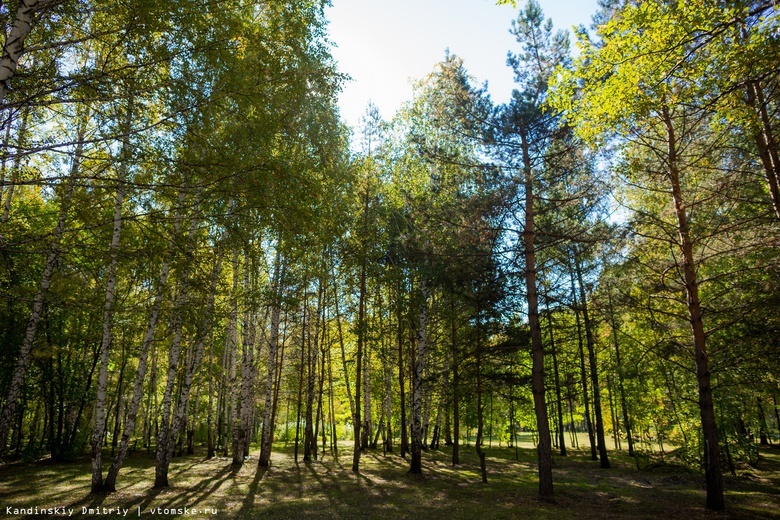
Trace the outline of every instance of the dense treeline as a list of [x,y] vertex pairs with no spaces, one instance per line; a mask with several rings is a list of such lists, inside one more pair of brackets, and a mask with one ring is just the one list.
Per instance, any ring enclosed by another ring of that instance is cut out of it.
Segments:
[[0,451],[5,458],[66,460],[91,453],[93,492],[116,491],[123,462],[132,450],[155,453],[155,487],[167,486],[172,457],[202,445],[205,455],[269,466],[275,442],[294,446],[295,461],[339,456],[349,439],[354,472],[365,449],[409,456],[411,473],[424,472],[423,451],[450,445],[455,466],[464,443],[475,448],[487,483],[486,443],[516,444],[519,430],[532,431],[537,444],[540,495],[553,496],[553,455],[584,449],[607,470],[610,450],[627,450],[631,456],[671,456],[705,471],[708,508],[723,509],[722,472],[757,457],[756,445],[780,440],[779,383],[780,177],[776,138],[778,70],[777,12],[773,2],[601,2],[592,30],[580,29],[574,58],[566,33],[555,33],[534,0],[522,6],[510,30],[518,42],[507,58],[518,84],[508,103],[496,105],[451,53],[416,85],[414,97],[388,122],[371,105],[353,134],[340,122],[335,98],[344,79],[330,56],[323,2],[21,0],[0,5],[6,36],[0,65],[2,302]]

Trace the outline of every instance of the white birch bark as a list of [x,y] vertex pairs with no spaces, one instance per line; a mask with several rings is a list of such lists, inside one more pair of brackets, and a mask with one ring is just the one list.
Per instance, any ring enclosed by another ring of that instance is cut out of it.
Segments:
[[268,468],[272,444],[272,405],[273,387],[276,371],[275,361],[279,343],[279,336],[281,305],[281,274],[283,270],[281,263],[281,253],[277,251],[275,262],[272,286],[271,316],[268,365],[262,427],[261,448],[258,465]]
[[413,393],[412,398],[411,459],[410,473],[417,474],[422,473],[421,457],[422,447],[422,439],[423,377],[427,348],[428,296],[429,290],[425,281],[421,279],[420,288],[422,299],[419,314],[418,328],[416,334],[416,354],[413,367],[412,376]]
[[213,326],[214,304],[217,285],[221,271],[222,259],[221,254],[217,259],[212,274],[211,286],[200,332],[192,349],[192,355],[184,371],[184,375],[180,389],[178,402],[174,410],[172,424],[167,444],[164,471],[166,483],[168,467],[173,454],[178,434],[184,423],[188,409],[189,397],[195,375],[202,360],[205,348],[205,344],[209,337]]
[[36,12],[47,3],[40,0],[20,0],[17,9],[13,25],[5,41],[0,59],[0,106],[4,103],[6,94],[10,88],[10,81],[16,72],[19,60],[23,54],[25,40],[31,30],[35,20]]
[[122,210],[130,150],[129,135],[133,112],[133,99],[131,94],[125,116],[120,162],[117,172],[117,183],[114,206],[112,239],[109,246],[110,260],[106,286],[100,355],[100,364],[98,374],[98,384],[96,400],[96,420],[93,426],[93,431],[91,443],[92,451],[92,476],[91,493],[101,492],[103,487],[102,468],[102,446],[104,434],[104,421],[109,355],[112,333],[117,265],[122,223]]
[[[233,465],[243,465],[244,457],[248,454],[246,448],[249,441],[251,417],[253,408],[254,358],[254,347],[256,335],[256,318],[253,312],[249,311],[245,314],[242,336],[242,355],[240,400],[237,427],[234,432],[233,445]],[[248,288],[248,274],[247,276],[247,290]]]
[[[155,487],[168,487],[167,472],[170,461],[170,456],[167,449],[169,438],[176,435],[177,431],[171,429],[171,422],[173,394],[181,349],[181,343],[183,332],[183,322],[182,315],[184,307],[187,303],[189,280],[189,273],[190,263],[185,261],[177,300],[175,306],[172,325],[173,337],[169,351],[166,387],[163,398],[163,413],[157,438],[155,470]],[[186,249],[186,255],[189,259],[193,253],[199,200],[195,201],[194,214],[191,218]]]
[[[238,420],[238,397],[237,388],[238,386],[236,364],[237,366],[237,343],[238,321],[238,271],[239,267],[238,258],[238,251],[234,249],[233,256],[233,264],[232,307],[227,329],[226,338],[226,349],[228,353],[229,366],[227,387],[226,406],[229,398],[229,419],[231,438],[231,445],[233,445],[239,429]],[[225,453],[227,456],[227,442],[225,442]]]

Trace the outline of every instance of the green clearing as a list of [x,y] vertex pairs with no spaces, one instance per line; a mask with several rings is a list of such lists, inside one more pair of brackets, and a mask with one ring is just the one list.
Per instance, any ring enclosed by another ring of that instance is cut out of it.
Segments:
[[[205,459],[202,453],[173,459],[170,489],[153,490],[154,460],[143,452],[134,453],[120,477],[118,492],[108,495],[90,495],[90,464],[88,458],[66,464],[46,462],[0,465],[0,513],[7,518],[42,517],[34,514],[8,515],[8,508],[61,507],[74,510],[73,517],[84,516],[84,508],[129,509],[127,517],[140,517],[241,518],[404,518],[430,519],[571,518],[718,518],[780,518],[780,449],[762,449],[757,465],[739,467],[736,477],[725,475],[727,510],[719,513],[706,512],[703,478],[699,473],[672,463],[652,463],[640,470],[633,459],[620,452],[612,452],[613,469],[601,470],[585,451],[573,451],[569,457],[554,457],[555,500],[551,503],[538,500],[534,450],[524,445],[518,450],[518,461],[513,448],[487,448],[489,484],[481,483],[477,459],[472,448],[462,448],[462,465],[452,468],[449,448],[424,453],[424,477],[406,475],[408,462],[395,455],[369,450],[361,458],[361,475],[351,473],[351,454],[348,443],[341,443],[339,460],[329,456],[310,464],[294,463],[292,447],[277,446],[268,471],[257,471],[256,449],[242,468],[233,471],[229,458]],[[110,518],[121,516],[113,513],[100,516]],[[170,511],[152,513],[157,508]]]

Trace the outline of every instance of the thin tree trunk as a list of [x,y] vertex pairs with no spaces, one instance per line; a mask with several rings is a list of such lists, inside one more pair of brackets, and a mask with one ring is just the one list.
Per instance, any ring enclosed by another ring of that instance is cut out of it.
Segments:
[[321,279],[318,282],[318,294],[317,305],[314,329],[314,333],[309,335],[309,339],[307,343],[307,365],[308,369],[307,396],[305,415],[306,422],[304,436],[304,462],[310,462],[316,458],[317,442],[317,437],[315,429],[315,419],[314,403],[317,377],[318,357],[318,347],[320,320],[322,308],[323,283]]
[[[5,226],[8,222],[10,215],[17,177],[21,164],[22,154],[17,152],[12,167],[11,180],[7,189],[7,192],[2,200],[2,217],[0,217],[0,223],[3,227],[0,230],[0,245],[3,249],[3,255],[6,255],[6,248],[4,232]],[[17,132],[17,149],[24,148],[27,134],[27,126],[29,115],[29,109],[25,109],[23,113],[19,128]],[[3,167],[5,171],[6,158],[4,154],[3,159]],[[7,120],[7,130],[10,131],[11,123]]]
[[[100,351],[100,366],[98,372],[98,384],[96,400],[96,421],[93,427],[92,444],[92,485],[91,492],[96,493],[103,490],[101,446],[103,439],[103,417],[105,404],[110,345],[112,340],[112,333],[117,269],[122,223],[122,210],[126,180],[130,155],[130,144],[129,139],[133,115],[134,99],[131,91],[125,116],[119,166],[117,172],[117,183],[114,203],[113,226],[112,237],[109,248],[110,254],[110,261],[106,285],[101,344]],[[115,428],[111,457],[113,457],[119,430]]]
[[329,338],[327,352],[328,374],[330,415],[331,423],[331,450],[334,458],[338,460],[338,448],[337,427],[335,411],[335,401],[333,381],[332,350],[332,339]]
[[612,425],[614,449],[618,451],[622,450],[622,448],[619,437],[620,430],[620,426],[616,412],[614,400],[614,385],[609,371],[608,370],[606,375],[607,385],[607,395]]
[[385,393],[383,403],[383,414],[384,418],[383,429],[384,433],[383,446],[384,453],[392,453],[393,449],[392,416],[392,363],[389,342],[385,335],[385,326],[383,318],[384,314],[382,310],[381,288],[379,292],[380,320],[380,329],[382,332],[382,343],[383,357],[382,361],[383,365],[383,380]]
[[396,307],[397,315],[397,337],[398,359],[399,385],[400,423],[400,432],[401,438],[400,455],[403,459],[409,451],[406,403],[404,369],[403,340],[404,335],[403,322],[403,311],[401,293],[401,284],[399,279],[396,288],[396,293],[397,303]]
[[591,419],[589,394],[588,389],[582,332],[582,326],[580,316],[580,309],[575,280],[574,268],[571,264],[569,267],[571,287],[571,291],[577,331],[578,343],[578,349],[580,361],[580,368],[581,384],[583,391],[584,415],[589,441],[591,457],[593,461],[598,460],[595,437],[593,426]]
[[300,431],[301,410],[303,395],[303,386],[306,360],[305,356],[306,352],[306,325],[307,309],[308,305],[305,288],[307,284],[303,283],[303,300],[302,304],[303,308],[303,317],[301,329],[301,351],[298,387],[297,412],[296,429],[294,455],[295,462],[298,462]]
[[681,189],[676,136],[668,108],[663,105],[662,114],[667,133],[668,161],[668,173],[677,220],[683,261],[682,265],[695,353],[696,370],[699,393],[699,403],[704,441],[704,459],[707,494],[706,507],[712,510],[721,510],[725,508],[717,429],[710,378],[710,370],[706,347],[706,336],[703,325],[701,304],[699,299],[698,284],[689,227],[687,212]]
[[[174,409],[172,424],[169,431],[167,442],[163,448],[165,452],[163,458],[159,456],[160,449],[159,442],[161,435],[158,435],[158,450],[155,468],[155,487],[167,487],[169,465],[176,443],[177,433],[181,431],[188,410],[189,395],[193,380],[202,360],[206,341],[210,337],[213,324],[214,306],[217,286],[221,272],[222,257],[219,251],[212,273],[211,286],[201,327],[201,332],[192,348],[192,355],[188,365],[184,365],[184,372],[178,402]],[[158,464],[160,460],[164,461],[162,467]]]
[[[183,331],[183,316],[184,308],[187,303],[188,293],[190,262],[186,262],[183,267],[178,297],[175,306],[172,323],[173,338],[169,351],[166,387],[163,396],[163,410],[161,422],[157,437],[155,464],[155,488],[168,486],[167,474],[170,461],[168,446],[171,438],[175,441],[178,431],[171,428],[171,422],[174,394],[174,388],[177,376]],[[197,220],[194,214],[191,219],[186,249],[187,259],[192,256],[194,248],[194,242]],[[194,212],[197,213],[197,201]]]
[[753,108],[760,122],[760,130],[755,132],[754,140],[763,165],[772,203],[776,218],[780,221],[780,159],[778,155],[777,147],[773,133],[771,121],[762,87],[758,81],[751,81],[746,84],[747,102],[749,106]]
[[558,441],[561,456],[567,456],[565,441],[565,436],[563,416],[563,400],[561,394],[561,388],[556,346],[552,321],[552,314],[548,303],[547,308],[548,329],[549,329],[551,351],[553,362],[555,381],[555,387],[557,403],[556,407],[558,422]]
[[238,357],[238,298],[239,276],[239,249],[233,249],[232,270],[233,274],[232,281],[231,301],[232,306],[226,333],[226,345],[228,364],[228,376],[225,389],[225,426],[229,433],[225,438],[223,453],[227,457],[236,440],[238,433],[238,412],[239,402],[237,361]]
[[451,364],[453,376],[452,390],[453,404],[453,432],[452,465],[456,465],[460,464],[459,454],[460,440],[459,389],[459,366],[457,336],[457,329],[455,313],[455,301],[452,297],[450,304],[451,321],[450,322],[450,334],[452,362]]
[[475,444],[475,448],[479,459],[481,472],[482,482],[488,483],[486,465],[485,454],[482,449],[483,431],[483,417],[482,394],[483,394],[481,368],[482,353],[481,338],[481,319],[480,312],[478,309],[477,314],[476,335],[477,333],[476,348],[476,375],[477,407],[477,434]]
[[262,467],[268,467],[270,458],[272,443],[272,433],[271,429],[273,385],[276,374],[276,367],[275,363],[279,342],[279,336],[281,305],[281,278],[283,270],[281,252],[277,250],[274,268],[272,287],[272,303],[270,331],[269,355],[262,427],[261,447],[258,465]]
[[347,367],[345,344],[341,320],[341,316],[339,308],[337,288],[336,284],[333,284],[333,289],[335,313],[336,322],[339,341],[341,355],[343,374],[344,374],[346,393],[347,393],[350,409],[351,416],[354,423],[355,415],[355,404],[349,381],[349,373]]
[[213,417],[214,410],[213,409],[213,374],[214,352],[214,341],[213,330],[210,339],[207,378],[208,376],[208,398],[207,421],[207,459],[212,459],[215,455],[215,443]]
[[[254,355],[256,335],[256,317],[253,311],[247,311],[244,318],[244,323],[242,331],[242,349],[241,382],[238,428],[234,430],[233,445],[233,466],[241,465],[248,454],[248,445],[251,438],[251,418],[254,408],[253,390],[254,384]],[[250,290],[249,283],[249,262],[248,258],[246,267],[247,273],[245,282],[246,290]]]
[[624,375],[618,337],[618,330],[612,302],[611,290],[608,290],[608,301],[612,330],[613,340],[615,351],[618,379],[618,388],[620,399],[623,421],[623,425],[626,430],[628,449],[628,453],[631,458],[635,456],[632,432],[631,423],[629,418],[628,409],[624,386]]
[[425,280],[420,280],[420,288],[421,300],[419,314],[418,328],[416,334],[416,352],[412,374],[412,410],[411,433],[411,462],[409,474],[422,474],[422,422],[423,376],[428,346],[427,328],[428,320],[428,306],[429,290]]
[[583,280],[582,271],[579,258],[575,250],[574,263],[579,288],[580,298],[580,303],[586,336],[586,342],[591,370],[591,383],[593,391],[594,401],[594,410],[596,421],[597,446],[599,451],[600,467],[606,469],[610,468],[606,447],[601,402],[600,389],[598,379],[598,367],[595,349],[595,342],[593,336],[593,328],[589,316],[586,295]]
[[112,436],[112,442],[111,457],[113,458],[115,454],[118,441],[121,421],[121,405],[123,400],[124,374],[127,363],[124,346],[122,349],[122,361],[120,369],[118,385],[117,386],[117,398],[115,410],[115,415],[114,428]]
[[[366,289],[366,272],[365,243],[363,249],[363,260],[361,267],[359,282],[359,303],[357,331],[357,349],[356,372],[355,403],[354,430],[354,439],[352,471],[358,474],[359,468],[361,445],[361,388],[366,326],[365,311]],[[364,228],[367,228],[368,210],[368,193],[366,193],[364,224]]]

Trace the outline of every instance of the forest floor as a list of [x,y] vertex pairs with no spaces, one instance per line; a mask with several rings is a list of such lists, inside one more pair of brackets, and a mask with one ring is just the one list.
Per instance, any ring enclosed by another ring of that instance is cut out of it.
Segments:
[[328,454],[323,460],[307,464],[294,462],[292,449],[276,445],[270,469],[258,471],[256,450],[240,470],[232,468],[230,458],[204,459],[202,454],[175,458],[171,466],[169,489],[150,489],[154,476],[154,460],[144,452],[135,452],[119,475],[118,492],[108,495],[90,495],[90,463],[87,458],[70,463],[37,462],[0,465],[0,518],[35,518],[64,516],[112,518],[122,517],[165,518],[392,518],[441,519],[568,518],[739,519],[780,518],[780,448],[762,448],[758,464],[739,468],[736,476],[724,475],[727,509],[716,514],[704,510],[705,495],[702,475],[680,465],[651,463],[642,469],[622,452],[610,452],[612,469],[603,470],[583,451],[573,451],[570,456],[554,458],[555,499],[551,502],[538,500],[534,450],[526,447],[519,450],[500,448],[487,448],[488,484],[482,484],[474,446],[461,448],[462,465],[452,467],[450,448],[423,453],[424,476],[407,475],[408,462],[396,455],[370,449],[362,454],[360,476],[352,473],[350,445],[342,443],[338,460]]

